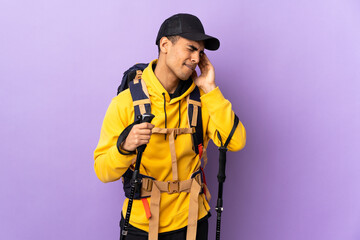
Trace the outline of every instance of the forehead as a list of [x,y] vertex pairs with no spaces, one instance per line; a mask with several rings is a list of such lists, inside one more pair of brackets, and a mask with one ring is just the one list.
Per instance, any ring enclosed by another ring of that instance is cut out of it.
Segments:
[[204,42],[202,41],[197,41],[191,40],[181,37],[180,37],[178,41],[180,44],[189,45],[193,46],[201,50],[202,52],[204,49]]

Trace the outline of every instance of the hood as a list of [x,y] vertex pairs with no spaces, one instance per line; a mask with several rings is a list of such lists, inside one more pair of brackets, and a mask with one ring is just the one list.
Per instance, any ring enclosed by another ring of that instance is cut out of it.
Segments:
[[165,99],[168,104],[172,104],[177,102],[181,100],[191,93],[195,87],[196,86],[193,81],[192,83],[188,89],[179,96],[171,99],[169,94],[166,90],[162,85],[155,75],[153,70],[153,66],[158,63],[157,62],[157,58],[149,63],[148,67],[145,68],[142,75],[142,78],[145,82],[149,93],[152,97],[159,98],[163,100],[165,94]]

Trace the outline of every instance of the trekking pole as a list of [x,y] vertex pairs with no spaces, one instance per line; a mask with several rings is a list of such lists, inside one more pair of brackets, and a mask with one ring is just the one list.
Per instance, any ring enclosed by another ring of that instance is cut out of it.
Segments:
[[217,131],[217,135],[220,141],[221,145],[219,148],[219,169],[217,177],[219,182],[218,189],[218,194],[217,205],[215,209],[217,213],[216,238],[216,240],[220,240],[221,220],[221,215],[223,211],[223,201],[222,197],[223,193],[223,184],[225,181],[226,177],[225,173],[226,161],[226,152],[228,151],[227,147],[234,133],[239,122],[239,118],[235,115],[234,119],[234,123],[231,131],[224,145],[223,143],[219,131]]
[[[121,239],[125,240],[128,232],[128,229],[131,211],[135,193],[139,191],[141,180],[139,177],[139,170],[141,162],[142,155],[147,145],[145,144],[138,147],[137,148],[137,155],[135,167],[132,177],[131,182],[131,187],[129,200],[125,219],[122,232],[123,238]],[[146,113],[138,117],[140,117],[140,123],[145,122],[146,122],[150,123],[153,118],[156,117],[152,114],[150,113]]]
[[226,177],[225,173],[226,161],[226,156],[227,148],[222,146],[219,149],[219,169],[217,177],[219,182],[218,189],[218,194],[217,205],[215,209],[217,213],[217,217],[216,234],[216,240],[220,240],[221,218],[221,215],[223,211],[223,201],[222,197],[223,193],[223,184],[225,181]]

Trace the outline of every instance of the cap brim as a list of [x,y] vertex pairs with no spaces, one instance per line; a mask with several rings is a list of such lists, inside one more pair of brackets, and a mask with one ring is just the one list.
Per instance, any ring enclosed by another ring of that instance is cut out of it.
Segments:
[[182,34],[177,34],[180,36],[190,40],[197,41],[204,41],[204,45],[205,49],[216,51],[220,46],[220,42],[217,38],[201,33],[180,33]]

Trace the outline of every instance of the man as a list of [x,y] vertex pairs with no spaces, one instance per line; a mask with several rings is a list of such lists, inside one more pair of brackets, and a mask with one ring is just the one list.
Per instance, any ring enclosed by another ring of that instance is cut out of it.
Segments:
[[[203,130],[203,151],[204,153],[210,139],[218,146],[222,144],[217,136],[219,132],[222,139],[226,139],[233,127],[235,115],[231,108],[231,103],[223,97],[215,82],[215,75],[214,68],[203,49],[217,50],[220,44],[219,40],[211,36],[205,34],[202,24],[198,18],[189,14],[177,14],[164,21],[160,28],[156,41],[159,51],[158,60],[152,61],[142,74],[142,80],[146,84],[151,104],[151,112],[156,116],[151,123],[135,124],[123,142],[117,146],[119,134],[128,126],[134,122],[134,106],[131,94],[128,89],[122,92],[112,100],[104,119],[99,142],[94,154],[95,162],[95,171],[99,179],[104,182],[116,181],[122,177],[133,163],[137,147],[147,143],[147,148],[143,154],[139,173],[146,175],[151,183],[151,195],[143,200],[134,200],[131,213],[129,230],[126,239],[207,239],[208,226],[207,222],[210,208],[206,196],[206,188],[200,191],[200,186],[204,186],[200,176],[201,156],[194,151],[192,136],[193,129],[189,128],[188,109],[188,96],[197,86],[200,90],[201,100],[201,115]],[[228,146],[228,150],[235,151],[242,149],[245,145],[246,135],[244,127],[240,121]],[[125,199],[121,213],[125,214],[128,203],[128,199]],[[201,73],[198,77],[195,69],[198,65]],[[149,203],[150,213],[146,210]],[[189,187],[182,187],[189,183]],[[168,191],[171,187],[175,191]],[[164,183],[166,188],[162,190]]]

